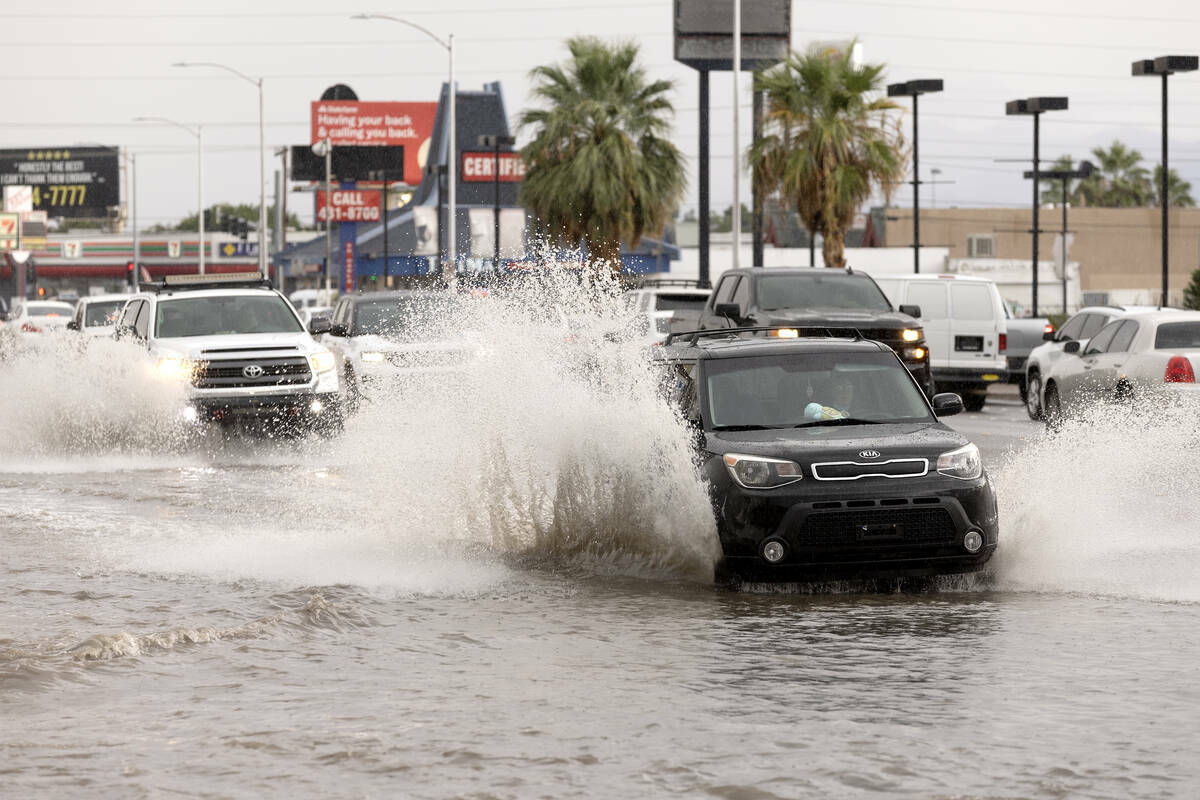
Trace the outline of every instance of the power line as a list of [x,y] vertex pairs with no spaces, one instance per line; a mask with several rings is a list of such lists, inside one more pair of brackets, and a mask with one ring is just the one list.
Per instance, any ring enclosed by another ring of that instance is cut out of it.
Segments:
[[[0,19],[52,19],[56,20],[87,19],[207,19],[218,20],[241,19],[264,19],[275,20],[283,18],[301,19],[310,18],[349,18],[346,12],[275,12],[267,13],[255,12],[233,13],[164,12],[128,13],[17,13],[0,13]],[[574,5],[564,4],[519,7],[499,5],[482,6],[473,8],[438,11],[404,10],[405,16],[442,16],[465,13],[477,14],[486,13],[525,13],[543,11],[557,12],[594,10],[605,11],[624,9],[670,9],[670,3],[640,3]]]
[[1053,17],[1057,18],[1130,22],[1199,23],[1200,18],[1127,16],[1098,14],[1089,12],[1081,13],[1047,11],[1040,9],[1036,11],[1025,11],[1008,8],[971,8],[960,4],[942,5],[923,3],[891,3],[874,0],[805,0],[810,3],[831,3],[841,6],[860,6],[902,9],[931,10],[941,13],[949,12],[1027,17],[1036,18]]

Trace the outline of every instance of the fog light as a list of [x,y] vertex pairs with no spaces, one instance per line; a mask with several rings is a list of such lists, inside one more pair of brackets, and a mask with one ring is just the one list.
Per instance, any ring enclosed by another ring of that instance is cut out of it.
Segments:
[[200,418],[196,408],[192,406],[186,406],[181,412],[181,418],[187,422],[196,422]]
[[786,549],[782,541],[776,540],[769,540],[762,546],[762,555],[765,560],[773,564],[778,563],[783,560],[786,553]]
[[318,414],[322,413],[325,407],[323,403],[319,400],[314,400],[311,404],[310,409],[314,414]]
[[970,553],[977,553],[981,548],[983,544],[983,534],[978,530],[972,529],[965,534],[963,542],[964,548]]

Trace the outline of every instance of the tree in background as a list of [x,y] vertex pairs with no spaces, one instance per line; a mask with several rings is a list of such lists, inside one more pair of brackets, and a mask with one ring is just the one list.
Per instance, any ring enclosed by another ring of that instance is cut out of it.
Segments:
[[[222,218],[238,218],[246,220],[252,225],[257,225],[259,206],[255,204],[240,204],[236,205],[219,203],[209,207],[209,211]],[[191,214],[180,221],[173,229],[180,231],[198,231],[198,218],[197,214]],[[301,229],[299,218],[293,213],[288,213],[286,223],[288,228]],[[267,221],[269,229],[274,226],[275,209],[273,204],[267,208]],[[206,233],[217,229],[212,226],[206,224]]]
[[889,195],[890,185],[903,177],[908,161],[898,121],[886,113],[899,107],[881,95],[883,64],[853,66],[848,48],[844,53],[804,55],[793,52],[785,63],[756,75],[755,88],[765,92],[765,115],[762,140],[749,151],[749,164],[766,192],[777,194],[796,209],[810,234],[823,234],[823,258],[826,267],[845,267],[845,239],[857,211],[879,186]]
[[1200,310],[1200,268],[1192,272],[1190,284],[1184,289],[1183,304],[1184,308],[1196,310]]
[[1080,182],[1078,188],[1079,204],[1100,207],[1141,207],[1149,205],[1153,199],[1153,190],[1148,169],[1140,165],[1143,159],[1139,151],[1130,148],[1115,139],[1108,149],[1097,147],[1092,150],[1097,170],[1088,178]]
[[[1058,205],[1063,201],[1062,194],[1062,180],[1049,180],[1041,179],[1039,184],[1047,187],[1041,191],[1041,203]],[[1064,154],[1054,161],[1045,171],[1072,171],[1078,168],[1070,156]],[[1079,185],[1080,181],[1076,179],[1068,179],[1067,184],[1067,202],[1072,205],[1081,205]]]
[[[1167,176],[1167,189],[1168,207],[1195,207],[1195,202],[1190,193],[1192,184],[1182,179],[1175,169],[1168,169]],[[1161,192],[1162,168],[1161,164],[1156,164],[1153,173],[1153,195],[1151,204],[1156,207],[1161,207]]]
[[658,233],[679,205],[685,184],[684,156],[669,140],[673,105],[667,96],[674,84],[667,80],[649,81],[638,61],[639,47],[633,43],[607,44],[594,37],[575,37],[566,41],[571,58],[562,66],[541,66],[532,70],[533,96],[545,107],[523,110],[518,126],[532,128],[535,137],[521,150],[527,171],[521,189],[521,201],[540,221],[553,239],[571,244],[585,244],[591,257],[620,270],[619,251],[623,241],[633,248],[647,231]]

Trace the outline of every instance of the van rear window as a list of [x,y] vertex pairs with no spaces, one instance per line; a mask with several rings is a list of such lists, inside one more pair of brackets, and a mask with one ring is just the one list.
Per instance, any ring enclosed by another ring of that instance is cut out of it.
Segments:
[[951,285],[952,309],[953,318],[961,320],[993,320],[996,316],[989,287],[984,284],[961,283]]

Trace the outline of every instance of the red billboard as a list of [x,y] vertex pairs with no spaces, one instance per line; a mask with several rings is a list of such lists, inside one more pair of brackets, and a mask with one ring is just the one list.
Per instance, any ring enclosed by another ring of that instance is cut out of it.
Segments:
[[313,144],[328,137],[334,146],[358,145],[404,146],[405,183],[417,185],[422,177],[421,165],[428,150],[437,110],[437,102],[389,102],[331,101],[313,101],[311,105],[311,138]]
[[[492,182],[495,165],[495,153],[483,151],[464,151],[462,155],[462,182]],[[500,152],[499,157],[499,182],[521,182],[525,174],[525,165],[518,152]]]
[[379,190],[335,190],[330,193],[330,204],[326,204],[326,190],[318,190],[316,200],[317,206],[316,217],[319,222],[324,222],[328,216],[333,222],[378,222],[381,218],[381,198]]

